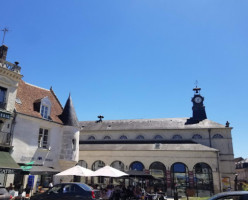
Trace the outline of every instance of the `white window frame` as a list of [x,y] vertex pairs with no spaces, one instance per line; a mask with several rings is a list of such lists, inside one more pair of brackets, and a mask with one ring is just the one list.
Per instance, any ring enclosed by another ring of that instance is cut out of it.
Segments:
[[44,97],[46,98],[41,99],[40,112],[40,113],[42,117],[42,118],[47,119],[49,119],[51,112],[51,102],[49,98],[48,97]]
[[49,115],[48,117],[48,113],[49,107],[45,105],[41,105],[41,116],[46,119],[48,119]]
[[38,146],[39,148],[48,149],[49,147],[49,130],[45,128],[39,128],[38,141]]

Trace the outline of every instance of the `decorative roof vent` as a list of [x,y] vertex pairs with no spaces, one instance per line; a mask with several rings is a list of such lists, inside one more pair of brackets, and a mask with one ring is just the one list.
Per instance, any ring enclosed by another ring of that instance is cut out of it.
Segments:
[[155,149],[160,149],[160,143],[155,143]]

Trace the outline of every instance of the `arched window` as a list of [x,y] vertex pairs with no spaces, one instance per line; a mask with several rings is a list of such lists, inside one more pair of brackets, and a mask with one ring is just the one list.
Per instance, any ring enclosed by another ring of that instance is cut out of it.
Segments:
[[153,138],[156,140],[160,140],[164,138],[160,135],[157,135]]
[[91,136],[87,139],[90,140],[95,140],[95,137],[93,136]]
[[164,178],[166,174],[166,168],[164,164],[160,162],[153,162],[150,166],[149,168],[150,172],[150,174],[154,176],[156,178]]
[[186,188],[189,187],[188,169],[186,165],[183,163],[181,163],[177,162],[179,163],[175,163],[171,166],[172,180],[173,186],[177,185],[178,195],[185,195]]
[[192,139],[202,139],[202,136],[198,134],[194,134],[196,135],[193,135]]
[[81,166],[85,168],[89,167],[88,166],[86,162],[87,161],[81,160],[79,160],[77,164],[77,165]]
[[112,164],[110,166],[121,171],[124,171],[124,163],[120,161],[116,161],[112,162]]
[[182,140],[182,136],[178,135],[175,135],[171,138],[174,140]]
[[199,195],[204,194],[206,194],[206,191],[208,191],[210,195],[210,197],[213,193],[213,179],[212,170],[210,166],[208,164],[204,163],[198,163],[194,166],[193,171],[194,169],[194,186],[197,190],[197,192]]
[[212,137],[215,139],[219,139],[224,138],[221,134],[216,134]]
[[154,191],[158,191],[158,189],[162,189],[163,192],[167,191],[166,190],[166,168],[164,164],[160,162],[154,162],[150,165],[149,169],[150,173],[154,178],[155,176],[155,179],[150,181],[152,182],[152,185],[154,185]]
[[144,166],[141,162],[137,161],[136,161],[132,163],[131,164],[129,168],[131,170],[143,171],[144,170]]
[[123,135],[121,136],[120,137],[121,140],[126,140],[127,138],[127,136]]
[[[105,166],[105,163],[103,161],[99,160],[97,161],[95,161],[92,165],[92,170],[95,171]],[[102,177],[92,177],[91,180],[91,182],[98,183],[104,183],[104,178]]]
[[140,135],[139,135],[135,138],[138,140],[144,140],[145,139],[144,136]]
[[[87,177],[79,176],[74,176],[73,181],[74,182],[82,182],[87,183],[88,182],[88,178]],[[85,168],[88,168],[88,163],[87,165],[86,161],[82,160],[79,160],[77,164],[78,165]]]
[[105,163],[103,161],[99,160],[97,161],[95,161],[92,166],[92,170],[95,171],[105,166]]
[[104,140],[110,140],[112,138],[109,136],[104,136]]

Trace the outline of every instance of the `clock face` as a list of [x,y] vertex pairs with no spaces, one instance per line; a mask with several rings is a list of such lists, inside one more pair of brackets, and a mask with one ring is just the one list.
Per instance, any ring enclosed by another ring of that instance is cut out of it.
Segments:
[[202,102],[202,98],[200,97],[195,97],[194,101],[196,102],[194,103],[201,103]]

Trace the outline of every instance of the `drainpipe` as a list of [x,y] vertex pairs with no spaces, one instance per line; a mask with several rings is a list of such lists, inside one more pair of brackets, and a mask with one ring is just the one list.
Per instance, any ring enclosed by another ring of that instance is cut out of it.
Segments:
[[212,128],[208,129],[209,137],[209,141],[210,147],[212,147],[211,136],[211,129]]

